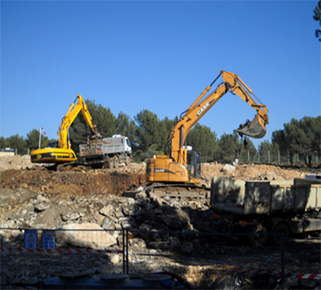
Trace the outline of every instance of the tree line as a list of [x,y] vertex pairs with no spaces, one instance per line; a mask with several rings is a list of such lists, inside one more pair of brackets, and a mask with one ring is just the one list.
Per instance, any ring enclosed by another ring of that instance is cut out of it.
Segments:
[[[224,133],[219,139],[217,134],[208,127],[197,123],[192,129],[187,137],[187,145],[191,145],[193,149],[200,152],[207,162],[232,163],[235,159],[247,153],[253,155],[259,154],[266,155],[268,151],[275,155],[278,152],[288,155],[292,166],[293,158],[297,153],[304,157],[307,166],[311,167],[312,157],[314,155],[320,156],[321,150],[320,139],[321,141],[321,116],[315,117],[305,117],[299,120],[293,118],[290,122],[285,124],[283,129],[272,132],[272,141],[263,140],[256,149],[252,141],[247,137],[240,138],[235,129],[232,135]],[[100,104],[98,105],[93,101],[87,99],[86,103],[93,121],[101,135],[104,137],[109,137],[115,134],[126,136],[130,139],[133,151],[133,159],[138,162],[143,161],[156,154],[164,154],[164,149],[169,135],[173,127],[180,119],[176,116],[173,120],[166,117],[162,120],[154,113],[148,110],[143,110],[134,116],[134,120],[121,111],[117,117],[111,112],[110,108],[105,108]],[[19,154],[24,154],[29,150],[31,151],[39,148],[39,130],[33,129],[28,133],[26,139],[18,135],[14,135],[8,138],[0,137],[0,149],[8,147],[16,149]],[[79,114],[72,124],[69,131],[72,148],[77,154],[79,151],[79,144],[87,143],[87,136],[91,134],[83,116]],[[57,141],[56,139],[51,139],[41,134],[41,148],[47,147],[49,143]]]

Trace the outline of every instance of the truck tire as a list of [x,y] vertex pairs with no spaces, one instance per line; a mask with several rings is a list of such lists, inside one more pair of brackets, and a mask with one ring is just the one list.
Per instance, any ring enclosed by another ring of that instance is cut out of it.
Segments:
[[114,168],[118,168],[119,166],[119,159],[117,155],[116,154],[113,158],[113,166]]
[[279,244],[280,246],[280,241],[281,239],[280,234],[284,233],[283,234],[284,239],[285,238],[289,237],[290,231],[288,225],[283,222],[278,224],[273,228],[272,232],[274,235],[272,237],[273,244],[278,246]]
[[268,237],[268,235],[266,235],[267,231],[266,227],[264,225],[260,224],[254,224],[249,227],[248,233],[252,234],[247,236],[246,235],[247,240],[247,244],[252,247],[261,247],[265,245],[267,241]]

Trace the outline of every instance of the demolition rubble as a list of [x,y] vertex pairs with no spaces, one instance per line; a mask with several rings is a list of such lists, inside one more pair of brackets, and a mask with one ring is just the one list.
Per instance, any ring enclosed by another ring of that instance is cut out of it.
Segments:
[[[105,273],[118,274],[123,272],[123,255],[115,252],[123,250],[124,230],[128,230],[128,251],[129,273],[133,275],[140,275],[164,269],[173,272],[187,280],[192,287],[219,289],[222,285],[221,280],[230,271],[268,270],[274,272],[280,271],[280,249],[274,245],[261,248],[251,248],[235,238],[211,235],[215,230],[212,211],[206,199],[191,199],[150,196],[145,190],[145,164],[134,164],[116,169],[93,170],[86,172],[55,172],[46,170],[40,166],[34,167],[12,156],[10,160],[0,160],[1,178],[0,193],[0,205],[1,247],[19,248],[24,246],[24,237],[22,229],[38,229],[38,243],[41,248],[41,231],[47,229],[56,229],[56,248],[107,249],[116,253],[89,254],[85,253],[72,254],[1,251],[1,281],[2,287],[10,288],[19,283],[32,283],[68,272],[89,272],[93,275]],[[214,176],[235,176],[240,179],[269,180],[289,180],[296,177],[304,177],[305,173],[293,170],[284,170],[276,166],[238,165],[231,171],[223,169],[224,165],[211,163],[203,166],[203,175],[209,180]],[[320,240],[298,240],[287,241],[285,256],[285,272],[298,273],[320,273]],[[294,284],[298,281],[289,275],[287,287]],[[274,289],[278,286],[275,278],[269,289]],[[248,276],[247,281],[255,278]],[[207,233],[204,236],[197,233]]]

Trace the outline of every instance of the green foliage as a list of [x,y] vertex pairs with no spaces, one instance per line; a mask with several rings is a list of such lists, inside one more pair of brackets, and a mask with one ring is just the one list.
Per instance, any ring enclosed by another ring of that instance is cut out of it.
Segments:
[[170,134],[173,128],[177,123],[179,120],[177,116],[176,116],[174,120],[172,120],[167,117],[164,118],[161,122],[160,127],[162,128],[161,137],[160,136],[161,143],[159,147],[157,147],[164,151],[166,155],[165,150],[166,143],[167,143],[170,136]]
[[[13,149],[16,149],[18,154],[26,154],[27,152],[26,150],[27,144],[26,140],[22,137],[17,134],[8,138],[7,141],[8,146],[6,147],[9,147]],[[47,142],[48,138],[43,136],[41,141],[45,144],[42,145],[47,145]],[[38,138],[38,144],[39,142],[39,136]],[[39,135],[39,130],[38,132],[38,137]]]
[[134,118],[137,124],[136,132],[137,142],[139,147],[142,152],[146,151],[151,145],[156,144],[155,150],[163,150],[164,146],[166,142],[166,129],[162,125],[162,123],[157,116],[157,115],[147,110],[143,110],[137,114]]
[[134,121],[130,119],[130,117],[122,112],[120,112],[116,120],[116,134],[119,134],[123,136],[127,136],[129,139],[131,143],[133,152],[137,151],[138,148],[137,141],[136,133],[137,127]]
[[[27,134],[26,143],[28,149],[29,147],[30,151],[34,150],[39,149],[39,134],[40,134],[39,130],[35,129],[33,129]],[[48,137],[42,135],[41,133],[41,148],[44,148],[48,146]]]
[[298,154],[303,155],[307,166],[311,167],[312,155],[316,153],[320,154],[321,119],[321,116],[316,118],[308,117],[304,117],[303,119],[299,120],[293,118],[289,123],[284,124],[284,129],[282,130],[273,132],[272,137],[272,142],[276,143],[283,152],[287,151],[290,157],[291,161],[291,166],[293,166],[293,155]]
[[3,149],[9,147],[9,144],[8,139],[4,138],[5,137],[0,136],[0,149]]
[[272,144],[267,140],[263,140],[265,141],[261,142],[258,148],[259,153],[265,155],[266,155],[269,150],[270,152],[272,148]]
[[[320,0],[314,10],[314,14],[313,18],[314,20],[319,21],[320,26],[321,24],[321,2]],[[321,41],[321,30],[318,30],[318,28],[315,32],[316,37],[320,39],[318,40]]]
[[288,144],[287,145],[286,140],[284,135],[284,131],[282,130],[277,130],[273,132],[272,133],[272,144],[276,144],[281,152],[283,154],[287,154],[289,153],[287,148]]
[[260,156],[260,162],[266,163],[269,162],[268,158],[269,154],[270,156],[274,155],[278,155],[279,148],[278,144],[274,143],[269,142],[271,141],[266,140],[262,142],[261,142],[258,148],[258,149]]
[[236,134],[228,134],[224,133],[221,137],[221,138],[218,142],[218,149],[215,155],[216,160],[222,163],[231,163],[237,158],[240,156],[242,145],[239,141],[238,135]]
[[146,162],[148,159],[153,157],[154,156],[163,154],[163,152],[156,149],[158,147],[157,144],[152,144],[152,145],[148,147],[146,151],[141,151],[139,148],[135,155],[137,160],[138,161],[142,161]]
[[201,152],[202,156],[209,162],[213,161],[214,159],[214,154],[218,147],[217,134],[211,131],[209,127],[198,124],[196,124],[190,132],[187,137],[187,145],[191,145],[194,151],[195,150]]

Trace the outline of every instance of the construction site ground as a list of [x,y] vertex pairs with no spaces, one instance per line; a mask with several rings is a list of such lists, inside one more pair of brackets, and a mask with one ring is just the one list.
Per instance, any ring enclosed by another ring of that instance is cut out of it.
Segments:
[[[121,198],[128,191],[132,191],[146,184],[145,175],[145,163],[132,163],[128,166],[121,166],[116,169],[104,169],[85,171],[55,172],[46,170],[42,165],[35,165],[30,162],[30,156],[8,156],[0,157],[0,174],[1,178],[0,195],[12,194],[11,203],[1,205],[0,220],[2,227],[14,224],[15,220],[19,221],[19,214],[22,210],[22,203],[34,193],[33,199],[40,195],[52,203],[56,201],[62,203],[81,198],[95,200],[93,207],[106,205],[106,200],[111,201]],[[151,272],[163,269],[176,273],[184,278],[195,288],[209,288],[222,289],[222,285],[230,289],[229,284],[235,278],[230,270],[242,270],[279,271],[281,266],[280,248],[273,246],[269,246],[262,248],[251,248],[233,239],[215,238],[211,241],[197,237],[192,242],[194,246],[192,251],[172,252],[167,249],[154,249],[152,256],[141,247],[134,251],[134,239],[132,245],[129,270],[135,273]],[[247,164],[235,166],[235,171],[222,171],[224,164],[207,163],[202,165],[202,176],[210,181],[213,176],[233,176],[238,179],[247,180],[290,180],[294,178],[303,178],[309,172],[282,168],[277,166]],[[297,239],[286,242],[285,252],[286,272],[307,274],[320,273],[320,239],[308,236],[301,236]],[[31,265],[33,258],[27,253],[5,254],[1,253],[1,262],[8,258],[12,262],[19,258],[20,264],[24,264],[23,259]],[[248,283],[248,289],[277,289],[277,283],[260,278],[263,282],[259,284]],[[52,267],[61,262],[57,267],[62,267],[61,263],[78,263],[74,257],[68,261],[56,256],[46,256],[46,259],[52,259]],[[122,273],[121,257],[119,263],[112,263],[109,268],[110,273]],[[94,257],[90,257],[86,263],[87,268],[95,264]],[[196,208],[206,208],[206,201],[201,201],[196,204]],[[295,281],[290,279],[285,287],[294,289]],[[16,277],[13,273],[12,280],[21,278],[21,270],[17,269]],[[319,281],[310,283],[312,289],[321,285]],[[19,227],[28,226],[25,219],[20,217],[24,222],[18,224]],[[57,227],[61,225],[48,222],[47,226]],[[2,279],[11,280],[6,274],[1,273]],[[12,288],[8,282],[5,288]],[[51,268],[51,274],[56,273]],[[37,279],[47,277],[43,275]],[[154,227],[153,230],[162,230]],[[187,204],[192,207],[192,202]],[[22,275],[26,275],[26,269]],[[304,287],[310,287],[306,283]],[[205,185],[210,186],[210,182]],[[25,196],[20,192],[25,192]]]

